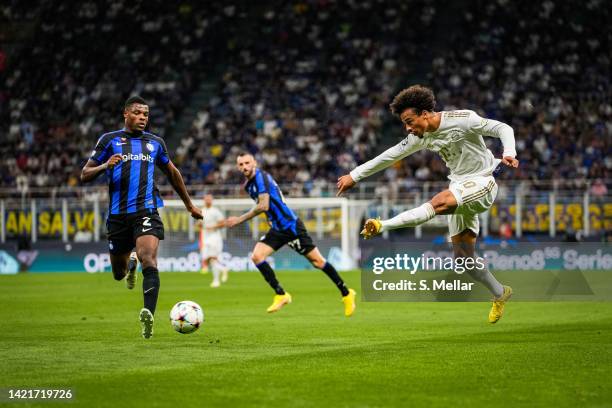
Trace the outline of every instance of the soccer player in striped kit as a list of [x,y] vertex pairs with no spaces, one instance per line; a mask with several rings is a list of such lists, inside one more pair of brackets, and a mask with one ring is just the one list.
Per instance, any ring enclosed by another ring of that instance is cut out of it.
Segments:
[[[517,168],[519,163],[516,157],[514,131],[509,125],[495,120],[483,118],[472,110],[462,110],[435,112],[435,98],[431,89],[417,84],[403,90],[396,95],[390,106],[391,112],[399,118],[408,134],[404,140],[338,179],[338,195],[351,188],[359,181],[422,149],[437,152],[450,170],[450,183],[449,188],[437,194],[428,202],[416,208],[404,212],[389,220],[368,219],[361,234],[367,239],[388,230],[418,226],[438,215],[448,215],[449,230],[456,257],[474,258],[476,238],[479,232],[478,214],[490,208],[496,197],[498,188],[493,176],[500,163],[512,168]],[[496,323],[502,316],[505,304],[512,294],[512,289],[499,283],[486,267],[481,270],[476,268],[466,271],[473,279],[485,285],[495,298],[488,317],[489,323]],[[504,148],[501,159],[496,159],[483,141],[483,136],[500,138]]]
[[228,217],[225,226],[231,228],[253,218],[261,213],[265,213],[271,229],[255,244],[251,259],[275,293],[272,304],[266,309],[268,313],[276,312],[286,305],[292,302],[292,296],[284,290],[277,279],[273,269],[265,259],[286,244],[307,259],[314,267],[323,271],[332,281],[341,293],[345,316],[349,317],[353,315],[356,306],[355,302],[356,294],[354,290],[347,287],[332,264],[326,261],[314,243],[303,223],[287,205],[280,189],[270,174],[258,168],[255,158],[250,153],[240,153],[237,158],[237,168],[246,178],[245,190],[257,204],[249,211],[238,217]]
[[163,202],[154,181],[155,167],[159,167],[163,171],[193,217],[202,220],[201,210],[193,204],[187,191],[181,174],[169,158],[166,146],[161,137],[145,131],[148,122],[149,108],[145,100],[137,96],[132,96],[124,103],[124,129],[103,134],[99,139],[88,161],[82,170],[81,182],[91,182],[102,173],[106,174],[109,185],[109,209],[107,221],[107,230],[110,257],[113,275],[116,280],[126,279],[126,285],[130,290],[135,287],[137,262],[142,264],[144,305],[138,317],[142,325],[142,336],[147,339],[153,335],[153,322],[160,284],[157,266],[157,251],[160,240],[164,239],[164,227],[156,208],[163,207]]

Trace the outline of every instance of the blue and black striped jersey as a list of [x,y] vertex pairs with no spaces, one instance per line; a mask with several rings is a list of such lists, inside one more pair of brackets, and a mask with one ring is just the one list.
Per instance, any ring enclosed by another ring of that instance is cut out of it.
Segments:
[[107,169],[106,173],[109,184],[109,214],[127,214],[149,209],[163,207],[163,202],[154,181],[154,175],[155,165],[165,165],[169,162],[169,158],[166,146],[162,138],[151,133],[145,132],[128,133],[125,129],[104,134],[100,137],[90,158],[99,163],[104,163],[114,154],[122,154],[122,161],[111,169]]
[[256,169],[255,176],[246,183],[245,189],[252,199],[257,202],[259,194],[266,193],[270,195],[270,202],[269,209],[266,213],[269,222],[272,228],[280,231],[290,229],[295,233],[296,225],[298,217],[286,204],[282,192],[274,180],[271,175],[259,169]]

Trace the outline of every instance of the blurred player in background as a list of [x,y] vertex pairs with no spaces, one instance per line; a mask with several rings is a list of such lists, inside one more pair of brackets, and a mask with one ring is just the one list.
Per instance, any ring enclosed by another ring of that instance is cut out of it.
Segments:
[[257,168],[257,162],[251,154],[242,153],[237,156],[237,166],[240,171],[247,179],[245,187],[246,191],[257,204],[254,208],[238,217],[229,217],[226,221],[226,227],[231,228],[265,212],[271,227],[255,246],[251,258],[254,263],[276,294],[271,305],[266,311],[270,313],[278,311],[285,305],[291,303],[292,299],[291,295],[283,289],[277,279],[271,266],[266,262],[266,258],[286,244],[301,255],[307,258],[314,267],[320,269],[331,279],[341,292],[345,316],[350,317],[355,309],[355,303],[356,291],[347,287],[333,266],[325,260],[318,249],[314,244],[303,223],[286,204],[281,191],[274,179],[267,173]]
[[223,249],[223,239],[220,229],[226,226],[223,214],[218,208],[213,206],[213,196],[207,193],[204,197],[204,207],[202,208],[203,220],[199,221],[200,229],[200,250],[202,262],[202,273],[206,273],[206,268],[210,269],[212,273],[213,279],[210,286],[214,288],[219,287],[221,283],[227,282],[229,269],[223,265],[217,260]]
[[193,204],[187,191],[181,174],[169,158],[165,143],[162,138],[144,130],[148,124],[149,108],[144,99],[134,95],[125,102],[123,114],[125,128],[104,134],[100,137],[90,158],[82,170],[81,182],[90,182],[105,171],[109,182],[109,214],[107,220],[107,231],[113,276],[117,281],[126,278],[127,289],[133,289],[137,278],[136,271],[138,260],[142,264],[144,305],[138,317],[142,325],[142,336],[149,339],[153,333],[153,317],[156,307],[160,283],[157,266],[157,252],[160,240],[164,238],[164,227],[157,210],[164,205],[154,181],[155,165],[163,171],[193,217],[197,219],[202,219],[201,210]]
[[[432,200],[416,208],[404,212],[389,220],[368,219],[361,234],[367,239],[388,230],[418,226],[438,215],[448,214],[449,230],[456,257],[474,258],[476,241],[479,230],[478,214],[490,208],[496,197],[498,188],[493,175],[500,162],[507,166],[517,168],[519,163],[516,157],[514,131],[509,125],[495,120],[483,118],[469,110],[435,112],[435,98],[431,89],[419,85],[415,85],[401,91],[394,99],[390,106],[392,113],[400,118],[408,134],[405,139],[373,159],[357,167],[347,175],[340,177],[338,181],[338,195],[351,188],[359,181],[422,149],[427,149],[438,153],[451,171],[449,177],[451,182],[448,189],[434,196]],[[467,271],[473,279],[485,285],[494,296],[493,305],[488,318],[490,323],[496,323],[502,316],[505,304],[512,294],[512,289],[499,283],[486,267],[482,269],[475,268]],[[496,159],[486,145],[482,136],[500,137],[504,148],[502,159]]]

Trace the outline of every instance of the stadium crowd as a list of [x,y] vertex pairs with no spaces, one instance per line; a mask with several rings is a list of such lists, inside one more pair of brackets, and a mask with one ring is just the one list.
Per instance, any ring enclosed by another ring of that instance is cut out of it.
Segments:
[[[371,1],[345,2],[314,1],[297,3],[272,2],[256,16],[257,35],[249,35],[232,55],[222,79],[218,94],[205,109],[200,112],[188,137],[183,139],[177,158],[183,165],[183,173],[194,183],[230,183],[241,179],[235,170],[235,152],[244,148],[255,154],[279,182],[291,182],[311,194],[318,195],[318,189],[370,156],[380,142],[386,106],[401,79],[410,75],[410,65],[405,61],[415,57],[426,46],[416,41],[419,32],[429,29],[436,11],[431,1],[389,2],[383,12],[379,12],[382,2]],[[418,14],[410,12],[415,5],[424,12]],[[404,30],[408,25],[414,30]]]
[[98,137],[104,132],[120,128],[123,101],[131,94],[140,94],[151,103],[150,127],[162,135],[171,128],[208,62],[213,58],[217,40],[223,40],[228,29],[223,8],[207,3],[195,9],[187,3],[178,6],[160,0],[144,2],[89,0],[77,3],[63,0],[51,2],[39,1],[37,7],[24,8],[20,2],[11,2],[0,9],[0,16],[7,21],[19,22],[22,29],[33,27],[33,37],[6,57],[9,65],[0,89],[0,152],[3,158],[0,162],[0,186],[20,188],[69,185],[78,186],[78,176]]
[[[325,0],[294,2],[270,1],[247,7],[241,4],[175,6],[168,2],[128,3],[87,0],[76,7],[66,1],[46,3],[36,21],[40,21],[31,45],[9,64],[0,96],[1,140],[0,187],[77,185],[80,168],[101,132],[119,127],[121,102],[130,94],[139,93],[151,102],[151,129],[163,135],[171,128],[208,65],[222,64],[222,74],[216,93],[178,144],[174,157],[189,184],[225,184],[241,180],[234,168],[235,152],[249,149],[278,180],[293,183],[302,193],[317,195],[320,188],[396,139],[382,136],[400,126],[386,109],[396,91],[415,81],[419,68],[430,73],[424,81],[436,90],[439,109],[472,108],[481,114],[507,122],[515,128],[521,169],[499,176],[524,179],[599,180],[593,185],[597,192],[610,189],[602,180],[612,180],[612,104],[610,81],[612,46],[607,22],[611,16],[605,1],[570,2],[470,1],[455,27],[434,50],[426,40],[433,30],[444,30],[435,21],[442,11],[433,0],[383,2],[379,0],[337,2]],[[434,154],[422,152],[385,172],[385,180],[409,191],[419,181],[444,180],[448,171]],[[495,140],[488,140],[496,154],[501,150]]]

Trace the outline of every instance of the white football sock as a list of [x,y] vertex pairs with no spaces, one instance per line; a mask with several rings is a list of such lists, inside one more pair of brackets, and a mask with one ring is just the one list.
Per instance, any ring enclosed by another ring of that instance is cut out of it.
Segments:
[[474,280],[481,283],[497,298],[501,297],[504,291],[503,287],[499,281],[493,276],[486,266],[485,268],[481,269],[474,269],[466,271],[470,276]]
[[213,282],[219,282],[220,277],[222,269],[222,268],[216,259],[212,259],[208,262],[211,266],[212,273],[213,277]]
[[388,220],[381,221],[382,227],[381,231],[391,230],[404,227],[413,227],[424,223],[435,217],[435,211],[432,205],[428,202],[416,208],[403,212],[396,216]]

